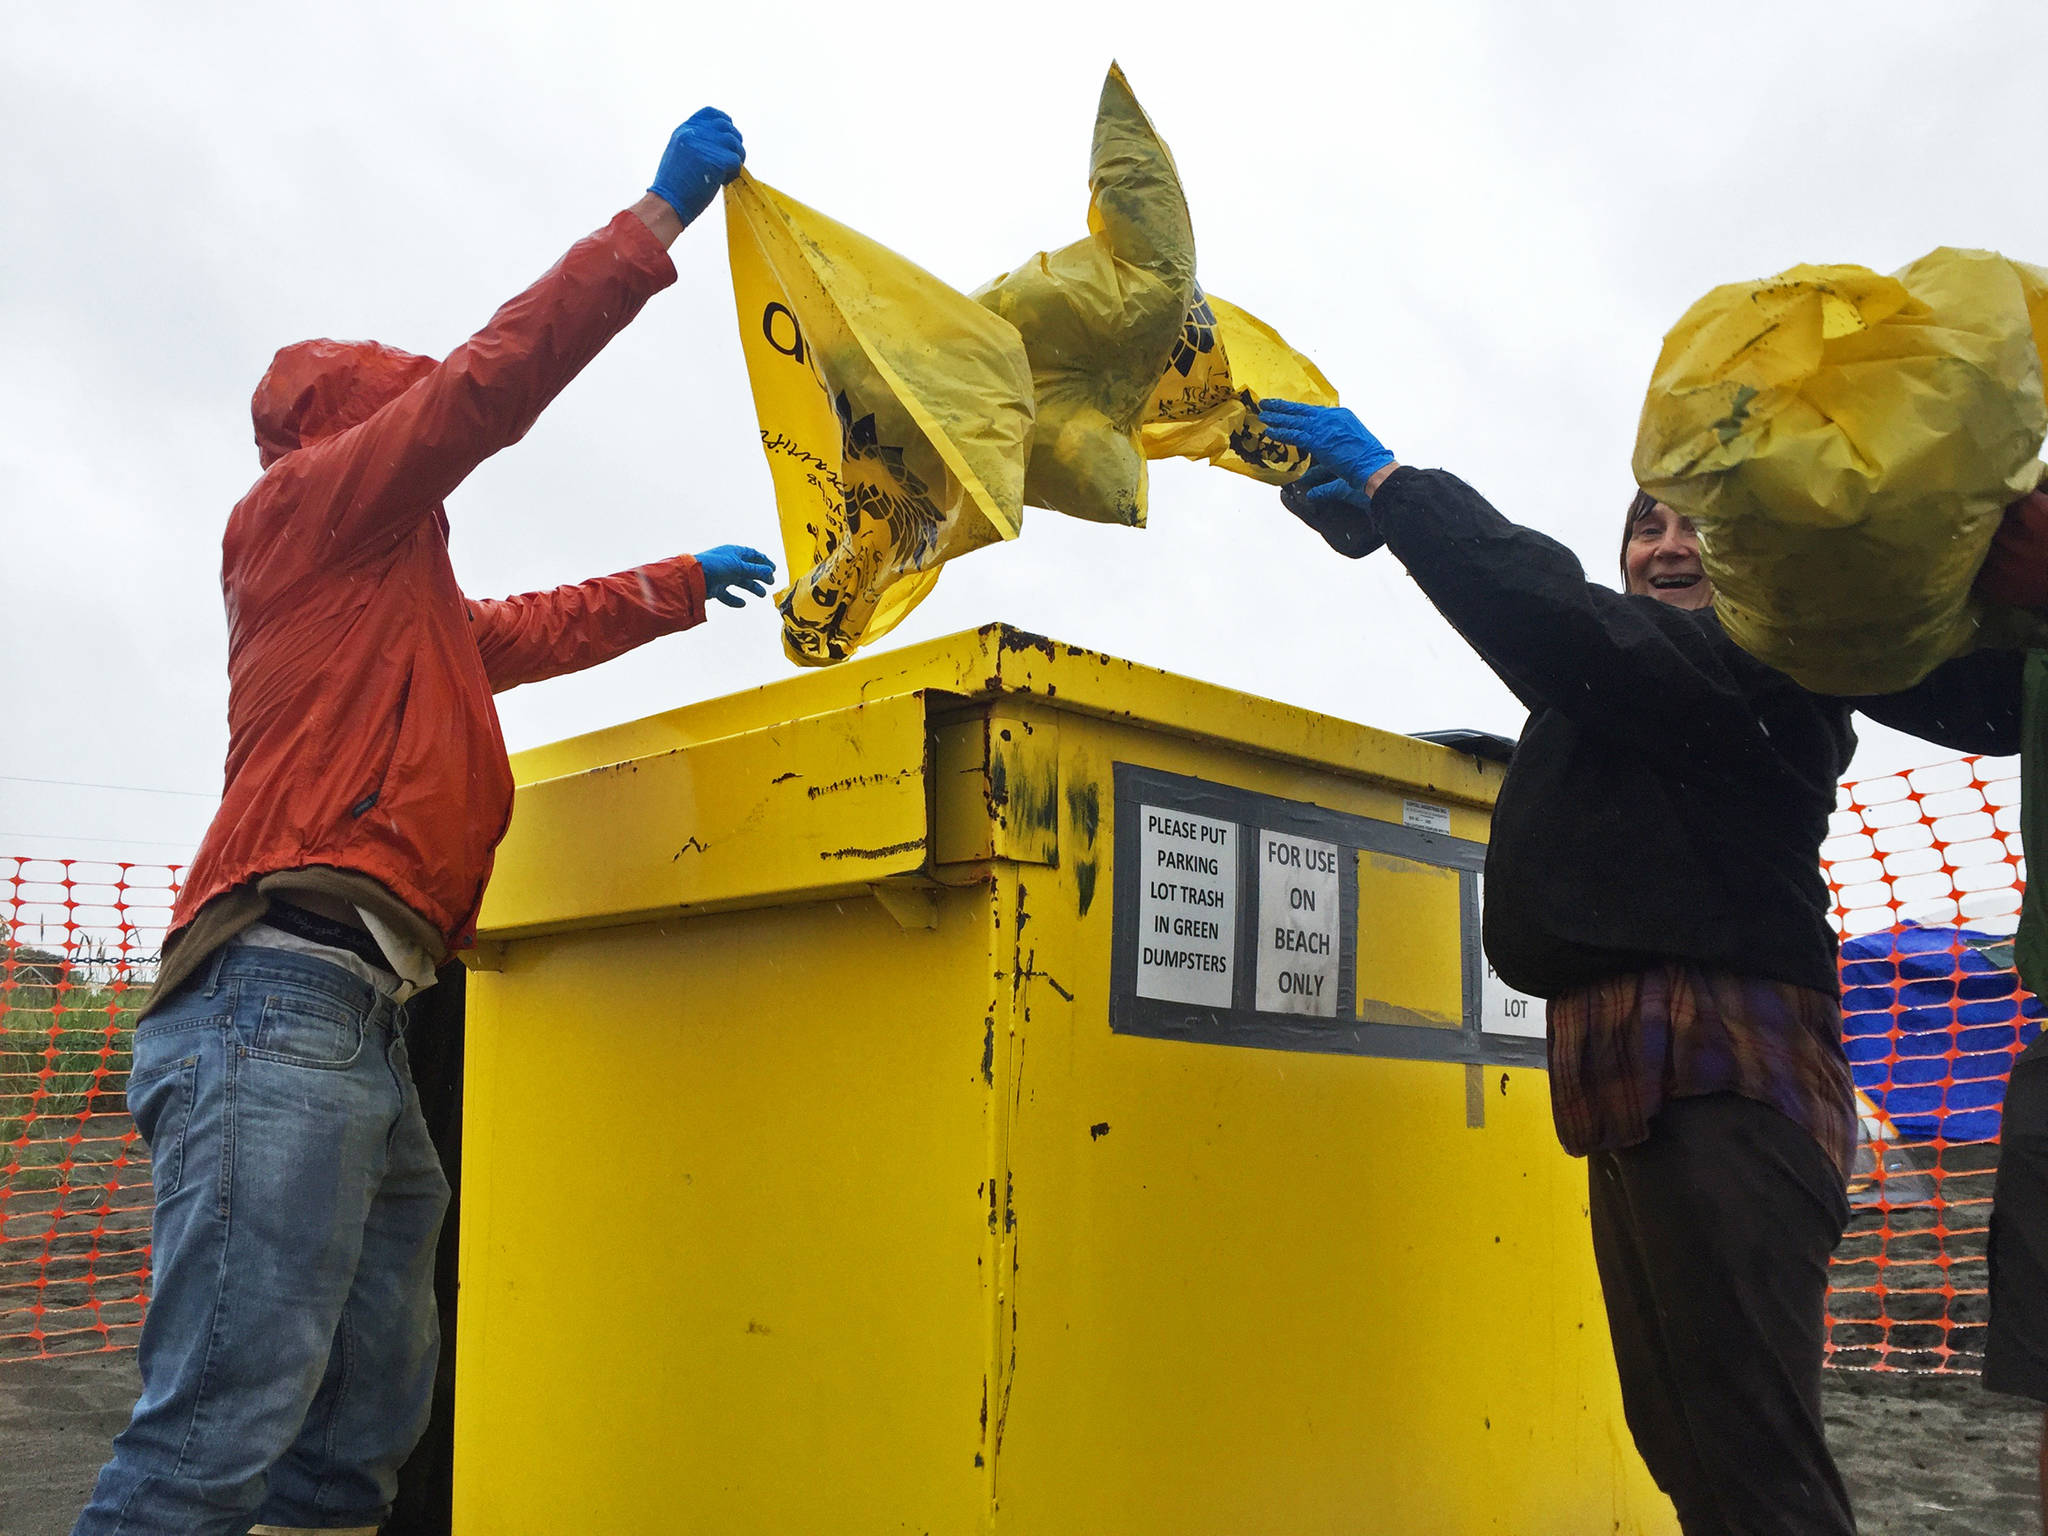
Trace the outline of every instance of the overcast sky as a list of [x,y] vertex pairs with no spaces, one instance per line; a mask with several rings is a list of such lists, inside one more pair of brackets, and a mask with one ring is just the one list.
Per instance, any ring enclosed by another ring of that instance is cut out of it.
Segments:
[[[369,336],[440,355],[646,185],[672,126],[707,101],[734,115],[755,174],[966,288],[1083,232],[1089,130],[1104,67],[1115,55],[1175,153],[1191,203],[1203,284],[1278,326],[1404,461],[1455,469],[1512,516],[1568,541],[1601,577],[1612,571],[1640,397],[1663,332],[1706,287],[1814,260],[1893,268],[1942,243],[2048,261],[2048,196],[2040,177],[2048,7],[2025,3],[1531,4],[1133,5],[410,4],[10,6],[0,27],[0,663],[0,852],[183,858],[205,825],[225,746],[224,630],[217,583],[222,522],[257,474],[246,402],[276,346],[311,335]],[[1172,461],[1154,466],[1149,530],[1104,529],[1029,510],[1021,540],[962,558],[887,646],[995,620],[1396,731],[1462,725],[1516,733],[1522,713],[1387,556],[1340,561],[1252,481]],[[680,275],[515,447],[478,471],[450,502],[456,571],[476,596],[534,589],[732,540],[780,553],[714,206],[675,248]],[[499,700],[514,749],[790,674],[765,603],[578,677],[527,687]],[[1859,774],[1948,756],[1870,727]],[[53,788],[24,778],[142,786],[186,795]]]

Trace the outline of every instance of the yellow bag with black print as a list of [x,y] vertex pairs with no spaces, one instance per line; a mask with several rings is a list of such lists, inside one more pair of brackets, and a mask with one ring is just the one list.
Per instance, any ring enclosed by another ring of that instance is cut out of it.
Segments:
[[742,345],[773,482],[791,583],[777,598],[789,659],[807,666],[839,661],[895,625],[933,588],[942,562],[979,546],[1017,536],[1034,415],[1031,368],[1015,327],[893,252],[742,173],[725,191],[729,251]]
[[1317,368],[1256,316],[1198,288],[1165,372],[1155,388],[1140,433],[1146,458],[1192,457],[1272,485],[1287,484],[1302,474],[1307,456],[1266,436],[1256,416],[1257,401],[1267,396],[1319,405],[1338,405],[1338,393]]
[[1768,281],[1718,287],[1693,306],[1666,337],[1640,420],[1633,465],[1638,485],[1695,522],[1721,622],[1742,648],[1816,692],[1854,695],[1902,690],[1980,640],[1983,612],[1969,590],[2006,506],[2035,487],[2047,416],[2041,351],[2048,340],[2048,274],[1992,253],[1942,248],[1887,277],[1857,266],[1797,266]]
[[1091,150],[1088,237],[1055,251],[1043,252],[977,291],[975,298],[1020,331],[1030,360],[1037,402],[1037,425],[1025,483],[1026,502],[1095,521],[1141,526],[1145,520],[1147,479],[1140,429],[1190,310],[1194,292],[1195,248],[1186,202],[1170,152],[1139,105],[1120,68],[1112,64],[1100,97]]

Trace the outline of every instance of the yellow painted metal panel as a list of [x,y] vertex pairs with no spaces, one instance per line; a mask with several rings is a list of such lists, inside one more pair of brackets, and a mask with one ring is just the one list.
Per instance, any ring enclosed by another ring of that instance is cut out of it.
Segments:
[[[986,1057],[992,994],[984,892],[943,893],[937,929],[905,929],[865,898],[519,941],[501,973],[472,975],[461,1268],[456,1529],[471,1536],[559,1536],[568,1532],[785,1533],[979,1530],[986,1506],[986,1468],[978,1467],[991,1273]],[[876,984],[875,977],[918,978],[914,991]]]
[[1461,966],[1463,924],[1460,875],[1453,869],[1376,851],[1361,851],[1357,856],[1357,1014],[1364,1021],[1455,1028],[1463,1024],[1464,982]]
[[986,714],[978,710],[972,715],[935,724],[932,732],[934,861],[942,865],[987,860],[994,855],[994,825],[989,806],[988,753],[989,722]]
[[[1562,1155],[1551,1130],[1545,1073],[1485,1068],[1486,1129],[1468,1130],[1462,1065],[1214,1047],[1113,1035],[1103,1029],[1112,942],[1100,887],[1088,904],[1065,869],[1017,871],[1016,911],[997,911],[1016,985],[1007,1052],[998,1055],[1006,1218],[995,1529],[1005,1533],[1352,1533],[1666,1536],[1676,1524],[1632,1448],[1622,1418],[1587,1230],[1584,1166]],[[1141,762],[1359,813],[1386,805],[1372,786],[1274,772],[1239,754],[1162,744],[1142,730],[1068,724],[1062,736],[1068,791],[1093,783],[1106,810],[1113,763]],[[1432,946],[1443,996],[1459,984],[1456,944]]]
[[862,654],[854,664],[804,672],[764,686],[698,702],[512,755],[515,779],[522,784],[581,772],[620,761],[688,747],[795,719],[828,714],[876,698],[924,692],[979,698],[999,686],[1001,652],[995,638],[1008,632],[1002,625],[988,627],[910,646]]
[[942,864],[996,859],[1041,864],[1058,863],[1058,808],[1060,796],[1059,716],[1051,710],[1006,707],[981,711],[965,719],[950,720],[934,729],[935,861]]
[[784,899],[821,891],[862,888],[875,879],[920,869],[928,857],[924,698],[913,693],[522,786],[478,925],[485,942],[561,928],[630,920],[691,906]]

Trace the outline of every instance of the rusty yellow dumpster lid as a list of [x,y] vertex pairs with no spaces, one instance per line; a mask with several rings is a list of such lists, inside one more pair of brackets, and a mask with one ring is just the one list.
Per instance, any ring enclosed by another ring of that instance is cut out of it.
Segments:
[[644,920],[669,912],[822,897],[928,871],[933,858],[933,723],[1006,698],[1105,719],[1428,792],[1439,800],[1490,809],[1502,769],[1450,748],[1151,668],[997,623],[682,707],[514,755],[518,799],[478,926],[486,944],[551,931]]

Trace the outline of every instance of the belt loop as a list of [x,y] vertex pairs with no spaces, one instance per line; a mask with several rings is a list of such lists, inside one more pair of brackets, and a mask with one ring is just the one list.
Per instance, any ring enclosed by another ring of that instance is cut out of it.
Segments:
[[210,998],[217,993],[221,984],[221,973],[234,940],[230,938],[217,947],[207,963],[207,983],[204,995]]

